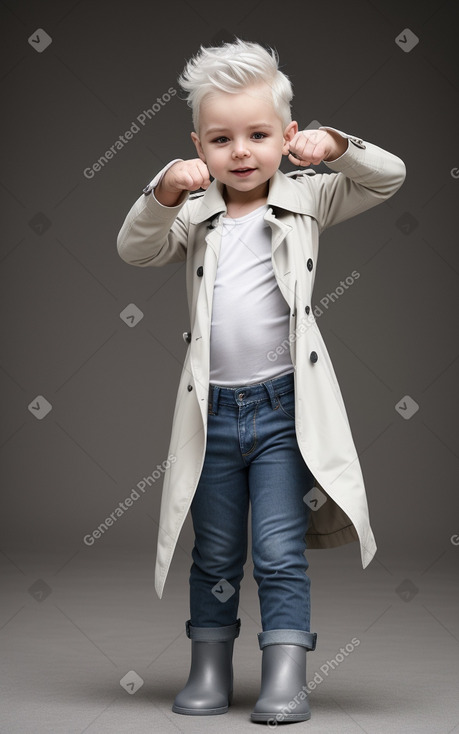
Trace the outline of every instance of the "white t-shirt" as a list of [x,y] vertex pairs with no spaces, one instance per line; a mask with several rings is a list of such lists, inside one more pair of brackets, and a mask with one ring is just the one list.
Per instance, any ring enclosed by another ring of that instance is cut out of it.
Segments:
[[294,371],[288,346],[275,361],[270,361],[267,355],[284,342],[288,345],[289,323],[289,308],[279,289],[273,272],[271,256],[271,228],[263,219],[269,206],[265,205],[238,219],[227,217],[221,218],[222,238],[213,298],[210,346],[210,383],[233,387],[261,382]]

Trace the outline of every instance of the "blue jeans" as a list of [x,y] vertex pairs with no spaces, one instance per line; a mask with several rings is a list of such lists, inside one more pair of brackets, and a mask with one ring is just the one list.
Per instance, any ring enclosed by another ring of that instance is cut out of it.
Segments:
[[233,388],[209,386],[208,433],[205,459],[199,483],[191,505],[191,512],[195,536],[190,574],[190,624],[196,627],[214,627],[234,624],[237,620],[240,586],[247,557],[248,510],[251,503],[253,575],[257,583],[263,632],[259,634],[260,646],[274,642],[301,644],[314,650],[316,636],[310,633],[310,581],[306,573],[308,565],[305,555],[306,544],[304,539],[310,511],[303,498],[314,484],[314,479],[299,450],[295,430],[294,381],[292,373],[257,384]]

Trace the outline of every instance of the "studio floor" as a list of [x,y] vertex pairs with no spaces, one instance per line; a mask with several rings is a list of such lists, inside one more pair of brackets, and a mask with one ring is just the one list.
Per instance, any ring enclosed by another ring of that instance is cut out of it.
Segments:
[[[0,734],[111,734],[239,732],[267,731],[267,726],[250,722],[250,713],[259,693],[261,655],[257,641],[260,624],[257,591],[249,561],[242,584],[240,605],[241,633],[234,646],[234,702],[226,715],[207,717],[182,716],[171,712],[172,700],[185,683],[189,672],[190,644],[183,625],[188,617],[188,562],[184,554],[174,561],[162,601],[157,598],[153,585],[153,552],[103,548],[44,554],[21,551],[0,552],[1,585],[0,634],[1,693]],[[459,733],[459,636],[457,547],[446,548],[436,558],[392,559],[379,555],[364,572],[361,568],[355,544],[338,550],[309,552],[312,597],[312,630],[318,633],[317,651],[308,654],[307,680],[317,682],[309,697],[313,717],[307,722],[289,724],[289,732],[316,734],[446,734]],[[338,654],[342,647],[349,652],[346,656]]]

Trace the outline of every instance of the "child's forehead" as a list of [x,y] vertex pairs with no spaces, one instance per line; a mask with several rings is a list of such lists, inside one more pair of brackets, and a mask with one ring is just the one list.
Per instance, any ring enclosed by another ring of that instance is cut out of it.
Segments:
[[264,119],[272,125],[281,120],[275,108],[271,88],[266,84],[248,86],[235,93],[225,92],[217,89],[206,94],[201,101],[200,110],[201,122],[209,123],[214,119],[227,119],[228,123],[232,119],[240,122],[252,120],[254,123]]

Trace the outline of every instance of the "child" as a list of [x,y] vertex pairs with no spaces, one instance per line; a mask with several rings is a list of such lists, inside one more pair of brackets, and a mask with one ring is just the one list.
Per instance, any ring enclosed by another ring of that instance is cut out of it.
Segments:
[[[187,65],[179,80],[193,112],[194,132],[190,133],[199,158],[173,160],[158,173],[129,212],[118,237],[118,251],[123,260],[137,266],[158,266],[185,260],[191,331],[174,414],[170,453],[173,457],[163,485],[156,567],[156,590],[160,599],[180,530],[190,507],[195,536],[190,577],[190,617],[185,626],[192,645],[191,668],[187,684],[175,699],[172,710],[183,715],[225,714],[233,698],[233,641],[239,634],[239,590],[247,554],[247,525],[249,502],[251,507],[253,573],[258,585],[262,630],[257,636],[262,655],[261,692],[251,716],[253,721],[302,721],[310,718],[306,681],[306,651],[315,649],[316,634],[310,632],[310,603],[305,548],[333,547],[356,540],[360,542],[362,564],[365,569],[377,549],[370,526],[364,484],[344,404],[330,359],[314,318],[311,300],[317,262],[319,235],[324,229],[379,204],[394,194],[403,183],[406,168],[399,158],[374,145],[330,127],[299,131],[290,114],[292,91],[288,78],[278,69],[277,54],[256,44],[239,40],[214,48],[203,48]],[[333,173],[317,174],[311,169],[286,175],[278,170],[283,154],[297,167],[326,163]]]

